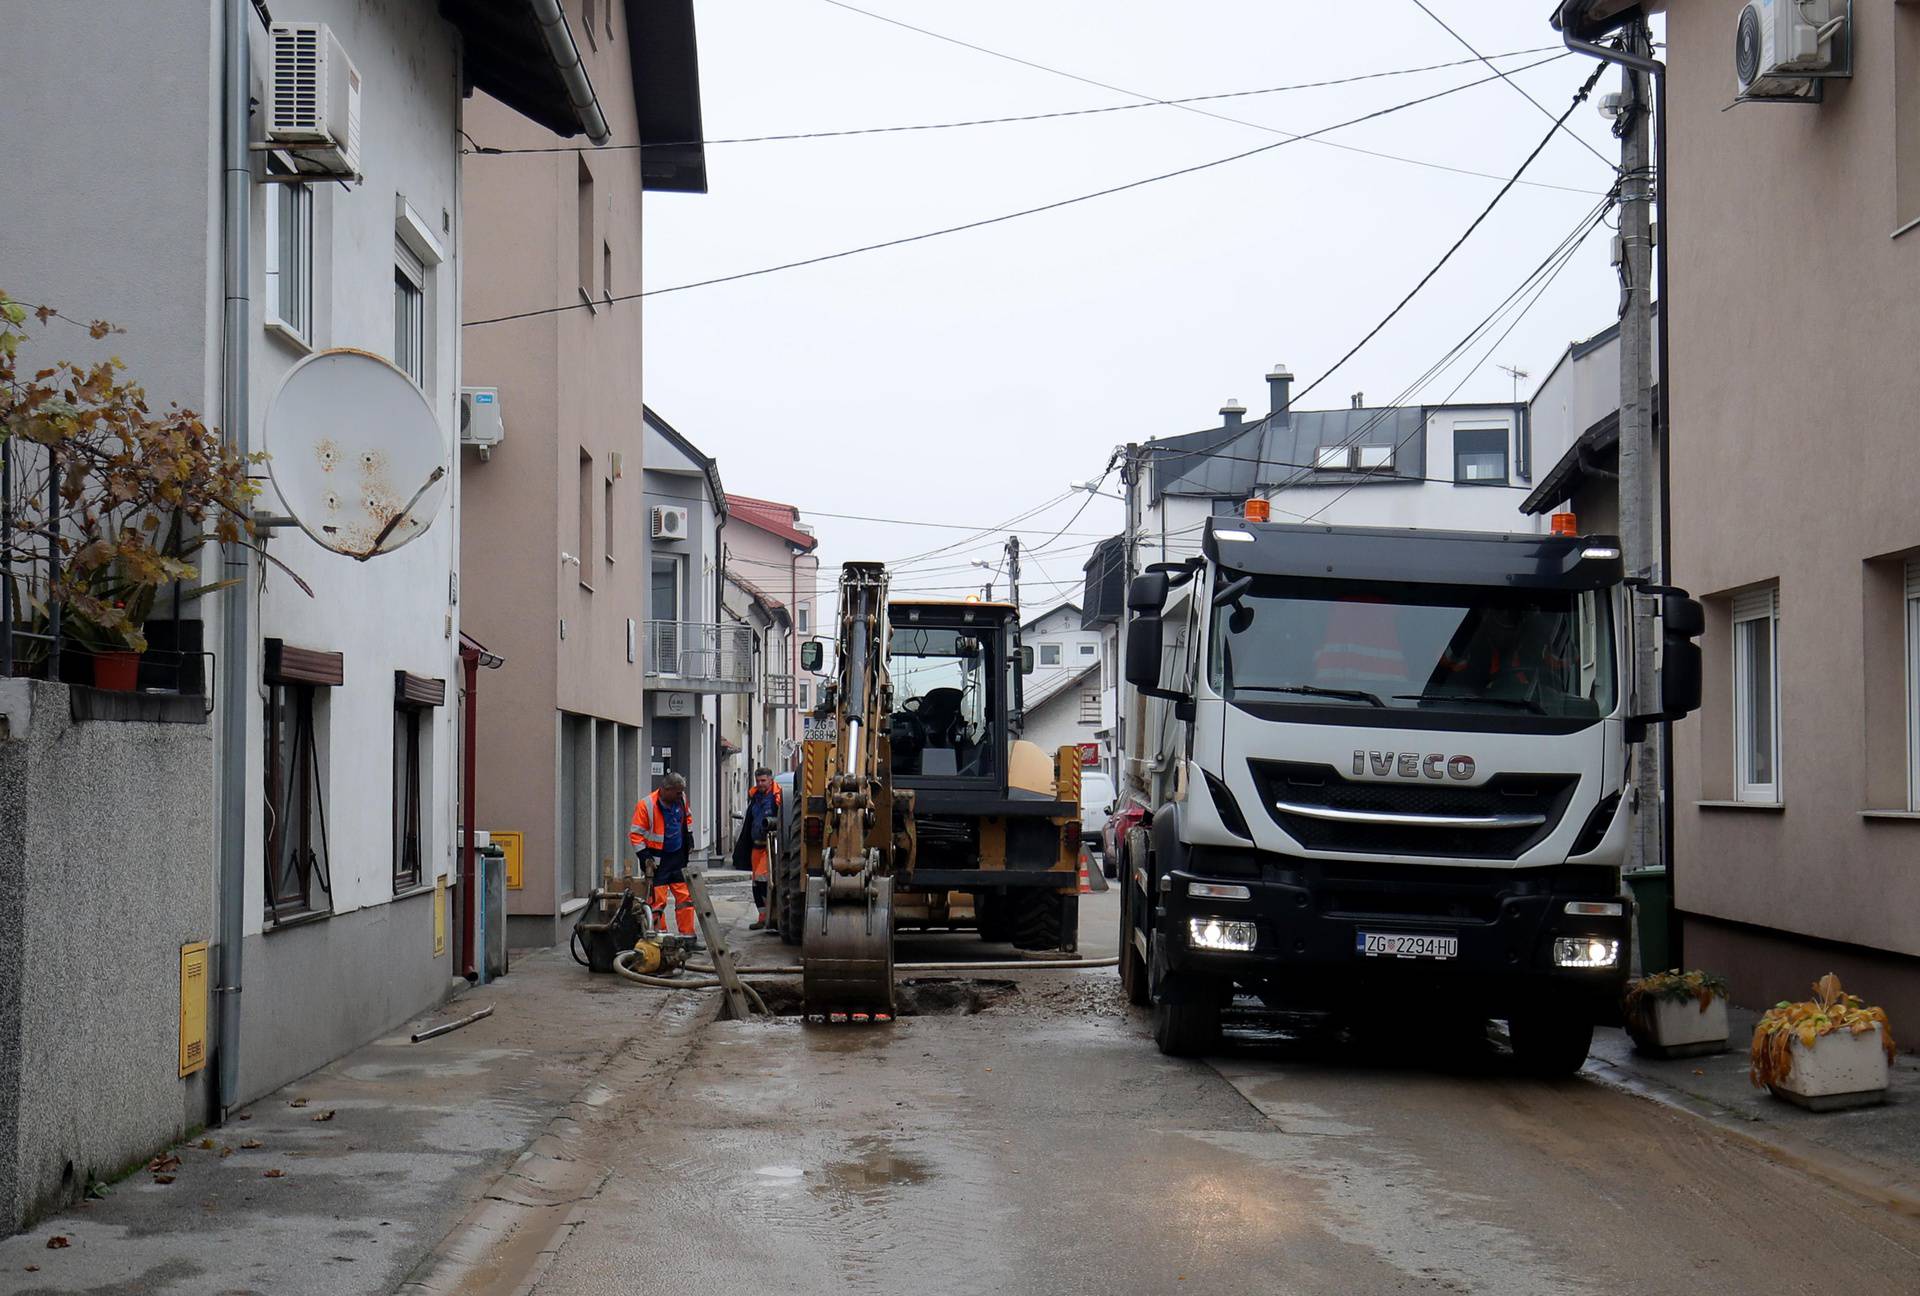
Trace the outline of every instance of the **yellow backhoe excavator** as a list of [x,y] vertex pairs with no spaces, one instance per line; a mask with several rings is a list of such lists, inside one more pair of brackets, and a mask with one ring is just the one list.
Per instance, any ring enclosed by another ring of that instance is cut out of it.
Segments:
[[[894,1013],[893,938],[897,926],[976,928],[984,938],[1031,950],[1072,952],[1077,946],[1080,764],[1076,747],[1064,746],[1051,755],[1017,737],[1020,679],[1031,658],[1020,648],[1018,610],[1008,603],[914,599],[888,602],[886,569],[876,563],[848,563],[840,579],[836,676],[818,718],[831,717],[832,737],[802,743],[794,868],[775,873],[774,910],[789,916],[797,906],[779,892],[804,880],[803,995],[808,1016],[890,1018]],[[805,644],[802,664],[817,671],[824,645]]]

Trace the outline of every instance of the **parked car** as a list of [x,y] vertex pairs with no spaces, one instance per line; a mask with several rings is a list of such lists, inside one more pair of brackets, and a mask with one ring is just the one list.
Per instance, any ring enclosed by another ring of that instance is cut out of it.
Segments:
[[1103,871],[1108,878],[1118,878],[1125,864],[1124,844],[1130,830],[1145,823],[1148,817],[1148,808],[1142,803],[1130,798],[1122,802],[1117,798],[1102,830],[1102,857]]
[[1102,832],[1115,798],[1115,789],[1111,779],[1104,771],[1088,769],[1082,772],[1080,801],[1083,839],[1088,845],[1104,850]]

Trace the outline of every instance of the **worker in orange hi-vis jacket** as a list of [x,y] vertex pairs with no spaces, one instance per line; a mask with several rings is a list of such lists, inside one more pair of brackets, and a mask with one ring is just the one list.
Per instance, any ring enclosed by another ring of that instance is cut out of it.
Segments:
[[686,799],[686,779],[677,772],[666,773],[659,788],[637,802],[632,817],[630,844],[643,868],[653,862],[653,882],[651,901],[656,930],[664,930],[666,904],[672,898],[679,934],[691,936],[695,931],[695,918],[690,890],[685,878],[693,831],[693,820]]
[[772,840],[778,830],[782,798],[781,789],[774,783],[771,770],[762,766],[755,773],[755,786],[748,800],[742,831],[751,845],[752,892],[757,909],[757,917],[748,930],[764,930],[768,924],[768,908]]

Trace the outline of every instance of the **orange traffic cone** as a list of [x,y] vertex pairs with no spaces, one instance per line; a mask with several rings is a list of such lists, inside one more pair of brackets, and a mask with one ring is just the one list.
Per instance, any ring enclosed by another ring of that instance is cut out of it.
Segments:
[[1093,893],[1089,875],[1089,851],[1087,846],[1084,842],[1079,850],[1078,869],[1078,892],[1083,895]]

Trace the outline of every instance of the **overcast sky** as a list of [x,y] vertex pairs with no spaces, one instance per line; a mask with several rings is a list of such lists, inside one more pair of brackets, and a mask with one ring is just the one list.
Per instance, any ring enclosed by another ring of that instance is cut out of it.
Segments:
[[[1116,445],[1213,426],[1227,397],[1265,413],[1267,369],[1282,361],[1308,384],[1374,325],[1451,244],[1547,131],[1550,118],[1500,81],[1209,170],[999,225],[737,282],[650,297],[646,309],[646,400],[719,461],[729,490],[796,503],[822,536],[823,584],[847,558],[905,560],[941,546],[969,543],[898,567],[894,585],[958,594],[985,576],[964,563],[998,558],[1004,527],[987,540],[933,523],[987,529],[1100,475]],[[1489,75],[1473,62],[1447,69],[1195,105],[1258,125],[1234,124],[1165,105],[1054,120],[830,139],[708,146],[708,195],[647,195],[645,286],[659,289],[999,215],[1208,161],[1306,132]],[[862,8],[1017,58],[1157,98],[1220,94],[1416,67],[1472,57],[1411,0],[1275,3],[1271,0],[968,0],[857,0]],[[903,29],[822,0],[698,0],[702,106],[709,140],[1103,108],[1139,100]],[[1613,178],[1600,160],[1563,132],[1447,267],[1384,332],[1305,400],[1307,409],[1391,401],[1506,297],[1596,203]],[[1405,401],[1509,398],[1515,382],[1496,365],[1526,369],[1525,398],[1565,347],[1614,321],[1618,291],[1601,229],[1481,368],[1486,343]],[[1031,612],[1077,590],[1088,547],[1120,526],[1119,502],[1079,494],[1024,520],[1023,602]],[[1482,54],[1548,48],[1498,62],[1508,70],[1560,54],[1544,1],[1425,0]],[[1513,76],[1556,116],[1593,65],[1570,55]],[[1609,158],[1619,147],[1590,101],[1568,126]],[[853,521],[831,513],[908,520],[916,525]]]

